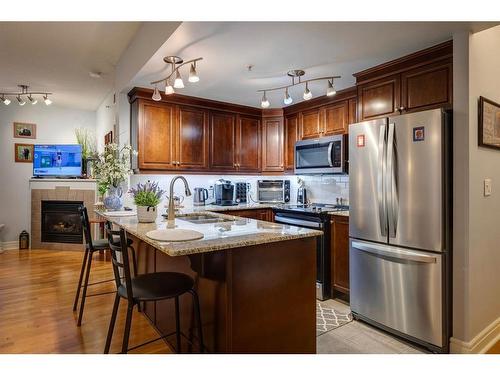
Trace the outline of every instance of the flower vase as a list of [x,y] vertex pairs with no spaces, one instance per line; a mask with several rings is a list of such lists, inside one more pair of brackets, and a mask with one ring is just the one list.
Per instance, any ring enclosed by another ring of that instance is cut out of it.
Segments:
[[143,223],[152,223],[156,221],[157,217],[157,207],[151,206],[137,206],[137,216],[138,222]]
[[117,211],[121,209],[122,207],[122,199],[121,199],[123,192],[121,188],[122,187],[116,187],[110,186],[112,187],[109,187],[107,196],[104,198],[103,202],[106,209],[112,211]]

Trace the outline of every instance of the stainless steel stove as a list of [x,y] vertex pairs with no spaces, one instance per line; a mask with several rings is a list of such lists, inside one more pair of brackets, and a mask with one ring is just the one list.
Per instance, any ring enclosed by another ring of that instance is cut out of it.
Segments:
[[330,230],[330,213],[348,210],[348,206],[342,205],[314,203],[306,205],[284,205],[274,208],[275,222],[290,225],[319,230],[323,231],[323,235],[317,238],[317,273],[316,292],[317,299],[322,300],[328,299],[331,294],[330,243],[331,239]]

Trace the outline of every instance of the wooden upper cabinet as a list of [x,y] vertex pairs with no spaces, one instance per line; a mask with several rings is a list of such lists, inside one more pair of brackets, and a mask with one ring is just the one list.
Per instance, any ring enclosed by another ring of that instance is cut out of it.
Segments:
[[295,143],[297,142],[298,138],[299,127],[298,122],[298,114],[294,114],[289,116],[285,117],[285,124],[284,128],[285,134],[285,151],[284,158],[285,160],[284,169],[288,171],[293,171],[295,166],[294,162],[295,156]]
[[333,216],[331,223],[331,270],[332,288],[334,292],[337,291],[345,294],[349,294],[349,218],[342,216]]
[[209,133],[208,126],[208,114],[206,110],[193,107],[183,106],[178,106],[178,126],[177,133],[178,135],[176,163],[178,168],[202,170],[208,168],[209,161],[208,150]]
[[174,106],[164,104],[141,101],[139,104],[137,137],[138,151],[138,168],[148,170],[154,170],[175,169],[174,161],[175,145],[174,139],[175,135],[174,128]]
[[236,115],[231,113],[215,112],[210,112],[210,168],[221,170],[228,170],[232,171],[236,169]]
[[301,112],[300,119],[300,139],[306,139],[317,138],[321,135],[322,125],[321,117],[322,111],[318,108],[314,109]]
[[348,117],[349,108],[347,100],[336,104],[329,105],[324,108],[324,125],[322,131],[322,135],[325,136],[347,133]]
[[358,113],[360,121],[368,120],[392,115],[399,114],[400,100],[400,74],[395,75],[371,82],[365,83],[358,86],[358,97],[359,101],[358,106]]
[[238,116],[238,123],[236,135],[237,165],[238,171],[243,171],[256,172],[260,171],[261,141],[260,122],[259,118],[243,116]]
[[407,71],[401,74],[402,92],[402,100],[401,104],[404,111],[409,112],[425,110],[448,105],[452,106],[452,62],[448,63],[441,63],[429,65]]
[[268,118],[263,118],[262,135],[262,172],[280,172],[284,170],[283,150],[284,146],[283,137],[283,117],[272,117]]
[[[348,116],[348,125],[351,124],[356,123],[358,122],[357,117],[357,99],[353,98],[348,100],[348,109],[349,107]],[[348,133],[348,128],[347,131]]]

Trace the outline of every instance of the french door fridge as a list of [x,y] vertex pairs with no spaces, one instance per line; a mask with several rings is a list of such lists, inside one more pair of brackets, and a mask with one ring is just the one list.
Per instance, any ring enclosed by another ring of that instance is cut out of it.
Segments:
[[449,321],[448,275],[450,247],[449,232],[450,170],[449,166],[451,119],[450,113],[438,109],[353,124],[349,126],[350,200],[350,299],[351,309],[356,318],[363,320],[439,352],[448,351]]

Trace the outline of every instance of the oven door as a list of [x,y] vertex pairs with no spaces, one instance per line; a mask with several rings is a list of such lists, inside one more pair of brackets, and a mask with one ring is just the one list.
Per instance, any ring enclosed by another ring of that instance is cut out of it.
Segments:
[[329,234],[328,227],[323,222],[314,220],[313,218],[309,218],[305,219],[298,216],[294,216],[284,213],[275,211],[275,222],[278,223],[313,229],[319,230],[323,231],[323,235],[317,238],[317,263],[316,299],[321,300],[327,300],[330,296],[330,256],[329,247],[325,244],[329,244]]
[[343,136],[337,136],[327,137],[311,140],[298,141],[295,145],[295,173],[300,174],[333,174],[344,173],[344,159]]

